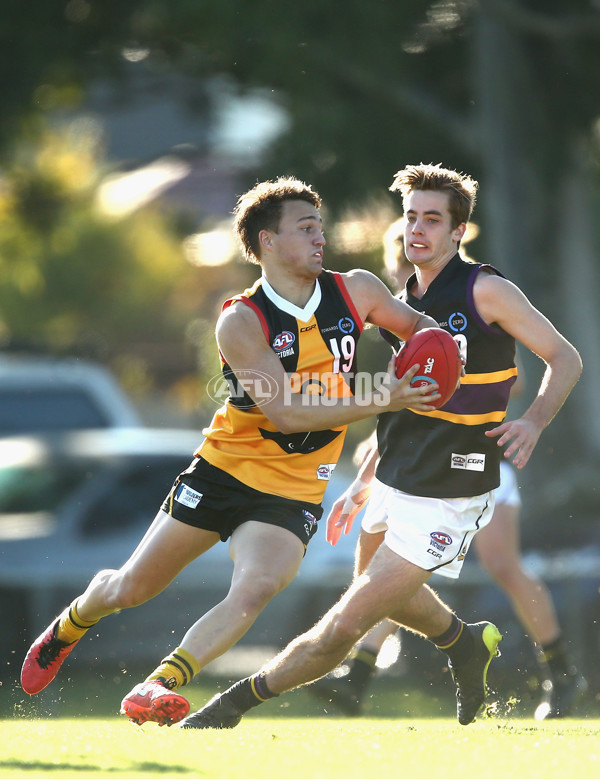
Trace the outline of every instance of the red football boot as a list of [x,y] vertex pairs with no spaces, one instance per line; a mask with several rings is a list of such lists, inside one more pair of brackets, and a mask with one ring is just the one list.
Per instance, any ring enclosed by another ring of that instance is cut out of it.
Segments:
[[140,725],[148,721],[156,722],[161,726],[165,725],[169,726],[181,720],[189,713],[190,703],[182,696],[164,686],[161,682],[152,680],[140,683],[134,687],[130,693],[122,700],[120,712],[130,718],[133,723]]
[[27,653],[21,671],[21,685],[25,692],[31,695],[39,693],[52,682],[66,658],[78,642],[78,640],[68,643],[57,638],[56,631],[59,621],[59,617],[34,642]]

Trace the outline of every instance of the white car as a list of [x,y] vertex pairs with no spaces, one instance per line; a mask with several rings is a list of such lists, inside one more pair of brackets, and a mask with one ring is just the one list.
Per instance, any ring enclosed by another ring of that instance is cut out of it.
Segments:
[[23,354],[1,353],[0,358],[0,436],[56,430],[138,426],[142,424],[138,412],[112,374],[105,367],[87,360]]

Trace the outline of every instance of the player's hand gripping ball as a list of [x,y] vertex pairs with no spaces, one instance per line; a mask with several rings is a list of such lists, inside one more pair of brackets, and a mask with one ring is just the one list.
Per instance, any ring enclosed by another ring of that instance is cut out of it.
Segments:
[[434,383],[438,384],[441,398],[430,405],[439,408],[448,402],[458,387],[460,378],[462,374],[462,362],[458,344],[447,331],[437,327],[422,329],[409,338],[400,350],[396,358],[395,367],[396,377],[401,378],[410,367],[417,363],[421,366],[411,382],[411,386],[423,386]]

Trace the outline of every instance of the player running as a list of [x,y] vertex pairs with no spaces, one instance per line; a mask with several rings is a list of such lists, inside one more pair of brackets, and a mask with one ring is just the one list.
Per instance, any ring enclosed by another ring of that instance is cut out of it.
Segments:
[[[433,572],[456,579],[474,535],[491,521],[502,453],[519,468],[524,468],[542,432],[562,406],[583,369],[578,352],[529,301],[521,291],[492,267],[464,261],[458,251],[475,203],[478,183],[466,175],[434,165],[415,165],[398,172],[391,189],[401,193],[405,220],[404,246],[416,273],[406,283],[406,301],[416,310],[433,316],[459,342],[466,364],[461,386],[445,406],[426,415],[412,409],[379,414],[377,426],[379,459],[376,466],[378,498],[367,510],[359,543],[359,574],[337,604],[310,630],[293,641],[255,675],[241,681],[184,720],[180,726],[191,729],[235,727],[247,710],[277,695],[320,678],[340,664],[357,641],[385,617],[430,640],[447,655],[457,689],[457,717],[463,726],[472,722],[485,700],[487,670],[501,637],[496,627],[488,622],[465,624],[426,585]],[[536,397],[521,418],[505,421],[510,388],[518,373],[514,361],[516,339],[542,358],[547,366]],[[328,522],[328,539],[334,545],[351,526],[351,517],[333,515]]]
[[[406,339],[417,330],[438,324],[395,298],[377,277],[363,269],[340,274],[323,270],[324,238],[320,211],[321,199],[312,188],[295,179],[285,178],[259,184],[240,198],[235,208],[235,229],[247,259],[261,266],[262,276],[252,288],[226,302],[216,328],[217,341],[231,394],[224,406],[217,411],[189,468],[178,476],[159,513],[129,560],[118,570],[102,570],[30,647],[21,670],[22,689],[33,695],[46,688],[85,633],[103,617],[146,602],[164,590],[183,568],[220,541],[227,542],[234,565],[230,589],[223,600],[191,626],[178,647],[123,699],[121,711],[134,722],[154,721],[162,725],[180,721],[189,711],[189,703],[177,690],[190,682],[200,670],[240,640],[272,598],[293,580],[322,513],[321,500],[341,451],[347,424],[381,412],[411,407],[422,414],[431,410],[424,397],[428,389],[410,387],[413,367],[400,380],[390,374],[388,383],[355,397],[356,346],[365,321],[380,325]],[[264,397],[265,378],[271,392]]]

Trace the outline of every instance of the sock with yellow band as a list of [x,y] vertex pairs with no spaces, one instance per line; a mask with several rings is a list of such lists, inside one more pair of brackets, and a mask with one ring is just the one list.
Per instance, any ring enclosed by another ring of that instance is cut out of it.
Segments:
[[453,665],[459,665],[469,659],[473,651],[474,644],[472,635],[467,624],[462,621],[452,614],[452,621],[450,627],[441,635],[429,639],[442,651],[447,654]]
[[163,659],[163,660],[156,670],[144,681],[159,681],[166,687],[171,690],[176,689],[189,683],[200,670],[200,665],[193,655],[180,647]]
[[60,640],[70,644],[82,638],[90,627],[93,627],[99,620],[90,621],[82,619],[77,612],[77,604],[78,598],[60,615],[56,633]]
[[264,702],[270,699],[279,696],[270,691],[266,683],[265,674],[261,672],[251,677],[238,681],[227,690],[221,694],[220,699],[224,698],[236,708],[240,714],[242,714]]

